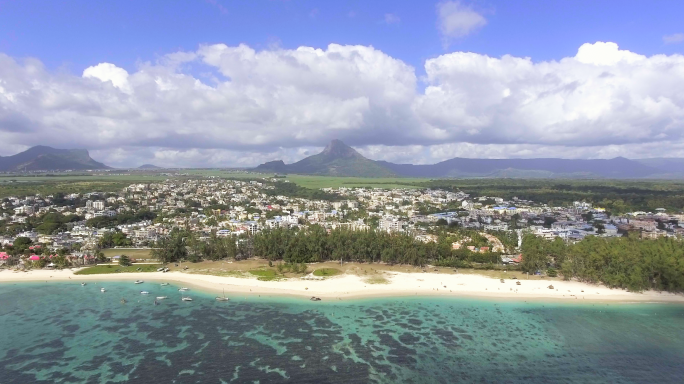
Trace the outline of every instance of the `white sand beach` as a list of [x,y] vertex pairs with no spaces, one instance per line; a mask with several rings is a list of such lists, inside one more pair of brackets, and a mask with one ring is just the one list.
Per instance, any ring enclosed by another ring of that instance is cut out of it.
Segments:
[[[0,272],[0,282],[59,281],[93,282],[116,281],[134,281],[138,279],[160,282],[164,281],[212,292],[225,292],[234,294],[285,295],[307,297],[313,296],[338,300],[367,297],[450,296],[509,298],[513,300],[543,299],[564,300],[584,300],[638,302],[684,302],[684,295],[651,291],[636,293],[573,281],[543,280],[537,278],[521,279],[519,286],[515,283],[519,280],[505,279],[502,284],[500,280],[479,275],[467,274],[415,273],[386,272],[383,276],[388,280],[388,284],[370,284],[362,277],[348,274],[312,281],[295,278],[277,281],[261,281],[254,278],[228,277],[177,272],[164,273],[158,272],[85,275],[74,275],[74,270],[34,270],[26,272],[16,272],[5,270]],[[548,285],[553,285],[554,289],[549,289]]]

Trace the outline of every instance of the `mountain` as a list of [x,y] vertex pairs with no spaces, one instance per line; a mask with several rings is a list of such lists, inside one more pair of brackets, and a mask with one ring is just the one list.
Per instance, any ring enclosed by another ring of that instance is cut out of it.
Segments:
[[332,140],[328,146],[320,153],[303,159],[295,163],[287,165],[281,160],[269,162],[258,166],[253,170],[261,172],[290,173],[336,176],[379,177],[384,177],[395,176],[394,172],[383,166],[377,162],[367,159],[356,151],[339,140]]
[[151,164],[144,164],[140,166],[139,165],[138,169],[145,170],[163,169],[165,168],[161,167]]
[[431,165],[395,164],[383,161],[377,162],[399,175],[415,177],[493,177],[539,178],[644,178],[660,172],[655,168],[638,162],[621,157],[610,159],[567,159],[547,158],[525,159],[483,159],[455,158]]
[[15,171],[34,171],[43,170],[48,171],[73,170],[109,169],[109,167],[92,159],[86,149],[60,149],[44,146],[35,146],[23,152],[10,156],[0,157],[0,171],[8,172]]
[[684,178],[684,159],[646,159],[632,160],[622,157],[610,159],[569,159],[547,158],[521,159],[487,159],[455,158],[429,165],[397,164],[384,161],[375,161],[365,158],[355,150],[338,140],[333,140],[321,153],[311,156],[289,165],[280,160],[268,162],[258,166],[253,170],[261,172],[290,173],[335,176],[386,177],[396,176],[438,178],[463,177],[514,178],[612,178],[616,179],[639,178]]
[[647,166],[655,168],[659,170],[660,174],[650,177],[671,178],[684,178],[684,158],[645,158],[643,159],[636,159],[635,161]]

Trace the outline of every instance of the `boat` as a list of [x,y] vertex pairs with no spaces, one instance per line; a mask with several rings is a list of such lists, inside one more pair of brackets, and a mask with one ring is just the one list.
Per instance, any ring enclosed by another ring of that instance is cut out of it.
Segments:
[[321,301],[321,299],[322,298],[313,296],[309,299],[312,301]]
[[80,284],[82,285],[80,286],[84,286],[87,284],[84,282]]
[[147,291],[140,291],[140,294],[145,295],[149,294],[149,292]]
[[182,297],[182,301],[193,301],[193,299],[189,297]]
[[106,289],[105,288],[101,288],[100,292],[101,291],[102,292],[106,292]]
[[225,296],[225,288],[223,291],[223,296],[221,297],[216,297],[215,300],[218,301],[225,302],[231,300]]
[[140,284],[145,282],[141,280],[137,280],[136,279],[135,284]]
[[167,286],[171,284],[168,283],[161,283],[160,286]]
[[189,288],[183,287],[181,288],[179,288],[178,291],[185,292],[185,291],[189,291]]
[[166,296],[160,296],[156,297],[156,300],[163,300],[169,298]]

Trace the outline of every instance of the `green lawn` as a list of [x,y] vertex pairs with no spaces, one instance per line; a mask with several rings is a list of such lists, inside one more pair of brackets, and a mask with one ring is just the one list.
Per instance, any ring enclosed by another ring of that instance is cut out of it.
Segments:
[[318,269],[313,272],[314,277],[315,276],[321,276],[323,277],[339,275],[343,272],[338,269],[332,268],[321,268],[323,269]]
[[151,249],[141,249],[119,248],[111,248],[107,249],[102,249],[103,254],[107,257],[111,257],[119,255],[126,255],[133,259],[151,259],[152,257],[151,253]]
[[250,270],[249,273],[253,275],[258,277],[258,280],[263,281],[268,281],[277,280],[278,278],[276,271],[271,269],[261,269],[257,270]]
[[77,275],[109,274],[120,273],[152,272],[156,272],[161,265],[154,264],[150,264],[138,265],[134,264],[134,265],[128,267],[124,267],[117,265],[99,265],[85,268],[74,273]]

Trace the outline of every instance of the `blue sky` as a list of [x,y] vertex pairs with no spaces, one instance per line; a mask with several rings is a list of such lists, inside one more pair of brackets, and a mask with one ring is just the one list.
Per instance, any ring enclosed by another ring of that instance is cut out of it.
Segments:
[[[455,41],[445,51],[437,28],[436,1],[299,1],[257,0],[253,1],[205,0],[168,1],[92,0],[51,1],[39,0],[0,0],[0,51],[15,57],[36,57],[52,68],[64,66],[80,73],[83,68],[105,61],[132,71],[137,61],[154,61],[159,56],[177,50],[195,50],[199,44],[224,43],[230,45],[245,43],[256,49],[266,49],[276,44],[284,48],[295,48],[302,45],[323,48],[330,43],[370,45],[419,69],[424,60],[454,50],[474,52],[497,57],[506,54],[531,58],[536,61],[555,60],[574,55],[582,43],[600,41],[614,41],[622,48],[645,55],[683,53],[684,44],[665,44],[662,37],[683,32],[684,2],[672,0],[635,1],[631,0],[565,0],[475,1],[468,3],[487,18],[487,26],[474,33]],[[384,20],[388,13],[399,19],[389,24]]]
[[91,0],[0,0],[0,142],[0,155],[8,155],[37,144],[90,149],[97,159],[118,167],[154,162],[166,166],[249,166],[276,159],[292,162],[321,149],[330,139],[342,139],[371,158],[398,162],[431,163],[454,157],[521,158],[537,157],[604,158],[684,157],[684,22],[684,1],[517,0],[365,1]]

